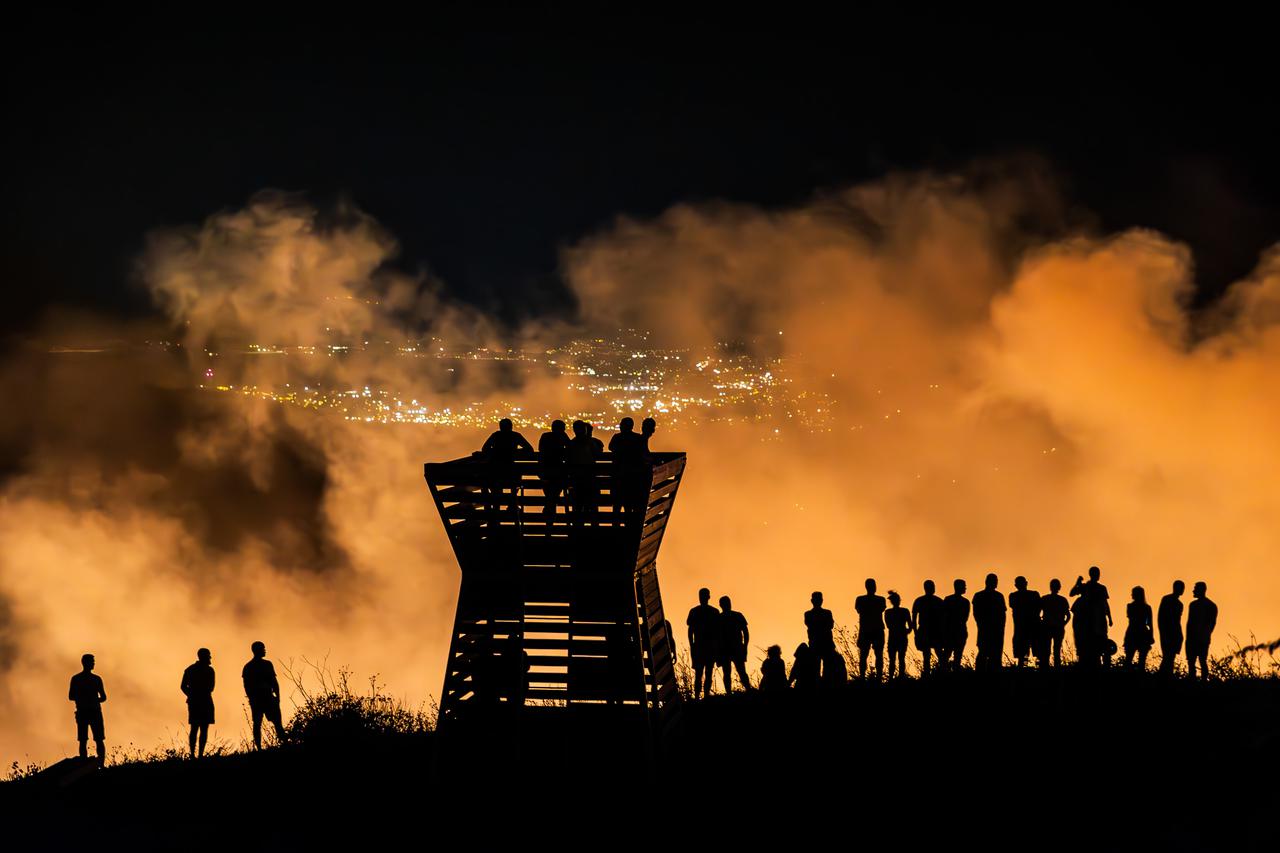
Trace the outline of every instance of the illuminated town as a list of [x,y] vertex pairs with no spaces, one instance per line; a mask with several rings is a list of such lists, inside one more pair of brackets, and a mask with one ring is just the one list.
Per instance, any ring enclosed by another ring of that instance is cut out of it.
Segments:
[[280,388],[221,381],[222,361],[229,356],[296,358],[345,358],[370,349],[369,343],[290,347],[256,344],[231,352],[205,352],[208,365],[200,379],[200,389],[252,396],[367,423],[428,425],[463,428],[490,428],[499,418],[510,417],[518,428],[547,429],[552,419],[579,419],[606,426],[631,413],[659,416],[667,426],[743,421],[772,425],[779,436],[785,428],[824,433],[831,430],[833,400],[824,393],[799,387],[783,358],[760,359],[724,343],[704,351],[653,348],[646,333],[627,330],[615,339],[577,339],[559,347],[536,351],[455,347],[437,339],[382,346],[399,358],[435,360],[443,372],[458,369],[447,365],[457,362],[510,362],[529,371],[539,371],[560,382],[576,404],[574,411],[557,412],[534,409],[519,401],[502,399],[445,406],[433,405],[427,393],[414,394],[392,387],[326,387],[321,384],[287,383]]

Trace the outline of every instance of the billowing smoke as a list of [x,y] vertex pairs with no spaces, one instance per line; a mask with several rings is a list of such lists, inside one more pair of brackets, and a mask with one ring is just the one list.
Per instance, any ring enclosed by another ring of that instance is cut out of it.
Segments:
[[[514,347],[625,327],[651,329],[662,344],[700,349],[725,341],[786,365],[793,382],[831,402],[826,428],[739,420],[658,432],[655,448],[688,450],[691,465],[659,563],[669,618],[678,626],[699,585],[730,595],[752,624],[753,644],[798,643],[809,592],[820,588],[842,622],[867,576],[911,599],[925,579],[1028,576],[1034,589],[1101,565],[1120,633],[1129,588],[1141,583],[1153,600],[1177,578],[1205,581],[1223,613],[1214,645],[1272,629],[1280,615],[1280,491],[1280,250],[1274,250],[1213,309],[1191,312],[1192,261],[1186,249],[1153,232],[1043,238],[1060,217],[1050,194],[1023,181],[971,182],[914,175],[844,192],[783,212],[728,205],[680,206],[649,222],[624,221],[565,252],[564,272],[581,308],[577,326],[504,328],[446,298],[439,283],[393,270],[394,240],[358,210],[318,213],[295,199],[268,195],[196,227],[153,235],[138,270],[165,317],[150,336],[182,343],[162,357],[17,351],[0,374],[5,400],[23,400],[0,422],[0,757],[50,759],[73,749],[65,687],[82,651],[95,651],[108,688],[108,742],[151,746],[181,730],[185,714],[176,681],[199,645],[212,647],[219,676],[217,733],[235,744],[245,733],[237,672],[255,638],[277,659],[328,656],[415,702],[438,690],[458,573],[421,479],[421,462],[465,454],[482,436],[466,430],[360,423],[244,394],[195,389],[207,352],[218,352],[216,384],[248,389],[304,382],[331,387],[390,387],[434,405],[523,400],[535,412],[570,405],[561,379],[470,370],[396,351],[406,339]],[[40,340],[137,339],[141,333],[53,319]],[[314,355],[225,357],[249,344],[319,345]],[[344,358],[328,354],[325,342],[359,342]]]

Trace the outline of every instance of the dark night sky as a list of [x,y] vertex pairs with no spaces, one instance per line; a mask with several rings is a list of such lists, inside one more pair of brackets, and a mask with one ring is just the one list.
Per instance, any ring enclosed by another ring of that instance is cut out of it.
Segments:
[[1150,225],[1193,245],[1203,299],[1250,270],[1260,249],[1280,238],[1280,169],[1270,126],[1275,103],[1268,51],[1233,36],[1226,59],[1211,33],[1172,37],[1136,30],[1095,42],[1057,28],[975,37],[942,26],[932,34],[872,25],[819,38],[711,31],[698,35],[571,35],[446,33],[415,25],[394,36],[273,34],[168,37],[116,36],[96,26],[58,26],[29,21],[13,30],[5,65],[8,156],[2,264],[9,306],[3,329],[28,327],[49,304],[72,304],[123,315],[144,311],[146,299],[130,282],[130,263],[150,228],[197,221],[269,187],[303,192],[322,206],[343,195],[380,220],[402,242],[405,267],[429,267],[459,297],[510,315],[562,309],[568,304],[556,274],[557,250],[623,214],[652,215],[679,201],[718,198],[780,206],[896,169],[961,168],[975,159],[1033,152],[1050,162],[1071,204],[1092,213],[1101,228]]

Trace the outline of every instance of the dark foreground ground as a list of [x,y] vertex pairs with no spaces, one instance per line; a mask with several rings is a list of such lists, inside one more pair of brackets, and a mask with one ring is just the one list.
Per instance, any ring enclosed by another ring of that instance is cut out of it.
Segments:
[[1203,685],[1116,672],[1102,674],[1007,672],[986,679],[972,673],[888,685],[856,684],[814,697],[742,695],[689,704],[657,751],[628,718],[548,713],[484,722],[441,734],[365,737],[340,735],[257,754],[109,767],[67,784],[64,768],[0,786],[5,849],[162,849],[325,850],[392,846],[547,849],[731,849],[774,850],[879,847],[907,850],[1280,850],[1280,679],[1240,679]]

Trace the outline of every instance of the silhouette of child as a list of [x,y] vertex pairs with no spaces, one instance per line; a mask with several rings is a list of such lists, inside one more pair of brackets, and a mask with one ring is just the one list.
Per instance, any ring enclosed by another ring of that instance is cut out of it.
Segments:
[[760,690],[765,693],[773,693],[787,690],[789,686],[785,664],[782,658],[782,651],[780,645],[771,645],[767,650],[766,657],[761,667],[761,673]]
[[807,643],[800,643],[796,650],[788,681],[795,686],[797,690],[810,691],[816,689],[818,682],[818,669],[816,657]]

